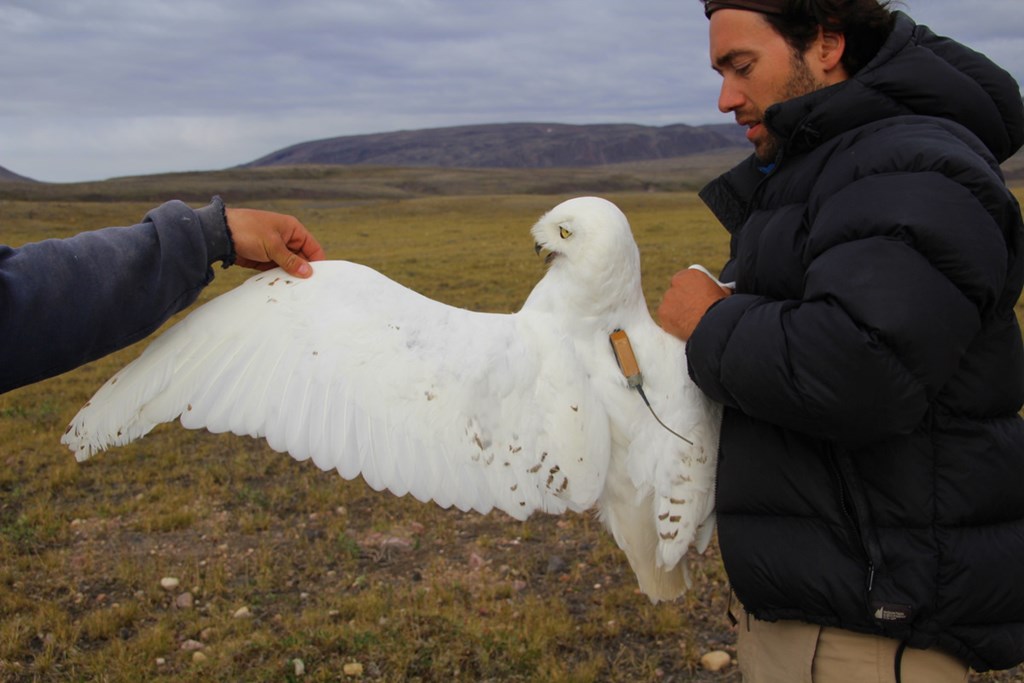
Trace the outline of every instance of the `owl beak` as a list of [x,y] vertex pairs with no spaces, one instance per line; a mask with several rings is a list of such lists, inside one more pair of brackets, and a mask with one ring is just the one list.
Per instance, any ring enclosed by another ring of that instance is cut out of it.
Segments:
[[534,247],[536,255],[540,255],[544,252],[547,252],[544,258],[546,264],[550,264],[558,255],[558,252],[554,251],[550,251],[545,247],[539,243],[535,243]]

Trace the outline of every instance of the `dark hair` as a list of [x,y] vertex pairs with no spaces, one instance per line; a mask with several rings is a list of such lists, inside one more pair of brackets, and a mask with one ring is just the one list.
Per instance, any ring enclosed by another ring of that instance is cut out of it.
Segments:
[[845,34],[846,40],[845,50],[841,62],[847,73],[852,76],[875,56],[891,32],[895,19],[889,8],[891,0],[787,0],[782,14],[764,14],[765,18],[796,52],[803,54],[818,35],[818,28]]

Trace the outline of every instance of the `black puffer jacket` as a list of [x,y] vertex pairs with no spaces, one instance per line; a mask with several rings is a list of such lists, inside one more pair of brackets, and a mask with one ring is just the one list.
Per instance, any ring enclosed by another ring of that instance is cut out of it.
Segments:
[[1017,413],[1024,401],[1024,349],[1014,310],[1024,279],[1024,231],[1018,204],[1005,186],[997,164],[1018,150],[1024,139],[1024,114],[1017,83],[987,59],[898,15],[893,34],[875,59],[848,81],[768,109],[766,122],[785,142],[776,168],[765,176],[750,159],[709,185],[701,195],[732,234],[732,256],[722,280],[736,280],[736,294],[716,304],[701,321],[687,346],[691,373],[700,387],[725,405],[717,500],[721,552],[735,592],[751,614],[765,620],[794,619],[891,636],[916,647],[941,646],[979,670],[1011,667],[1024,660],[1024,423]]

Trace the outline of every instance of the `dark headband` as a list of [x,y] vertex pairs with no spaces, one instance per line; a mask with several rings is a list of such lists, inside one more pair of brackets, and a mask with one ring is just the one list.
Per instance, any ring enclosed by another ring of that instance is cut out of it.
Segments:
[[758,12],[766,14],[780,15],[784,13],[787,0],[704,0],[706,16],[710,18],[711,14],[720,9],[739,9]]

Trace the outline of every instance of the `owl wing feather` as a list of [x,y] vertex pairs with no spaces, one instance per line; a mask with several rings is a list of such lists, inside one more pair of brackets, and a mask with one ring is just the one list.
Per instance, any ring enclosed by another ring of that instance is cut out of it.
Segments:
[[588,389],[587,374],[559,319],[529,310],[509,315],[472,312],[431,300],[366,267],[345,261],[317,262],[313,278],[296,279],[277,269],[252,277],[241,286],[200,307],[150,344],[144,353],[107,382],[73,420],[62,440],[81,461],[108,447],[127,443],[178,417],[184,426],[265,438],[271,447],[351,479],[361,475],[372,488],[484,513],[495,507],[521,520],[536,510],[554,513],[591,508],[602,491],[611,448],[607,414]]

